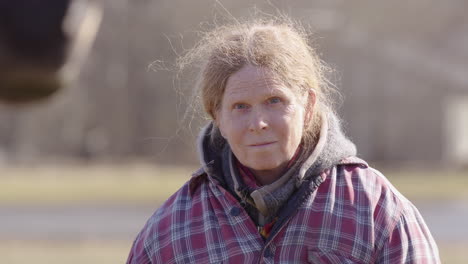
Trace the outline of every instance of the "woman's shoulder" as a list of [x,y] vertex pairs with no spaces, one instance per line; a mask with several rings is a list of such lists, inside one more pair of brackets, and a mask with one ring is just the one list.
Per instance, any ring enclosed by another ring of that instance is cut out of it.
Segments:
[[355,185],[356,188],[362,187],[367,191],[383,190],[387,190],[397,196],[402,196],[395,188],[383,173],[369,165],[366,161],[357,157],[351,157],[341,160],[336,167],[336,180],[345,182],[350,185]]
[[142,251],[140,253],[134,252],[135,255],[146,255],[146,252],[154,251],[171,241],[171,234],[179,230],[190,220],[191,216],[202,210],[202,203],[203,195],[201,194],[203,187],[203,174],[198,171],[191,175],[193,176],[184,184],[159,207],[147,221],[135,240],[133,249]]
[[188,181],[178,190],[165,201],[153,214],[146,222],[142,229],[141,229],[133,243],[127,263],[150,263],[151,256],[154,248],[163,246],[160,242],[161,238],[168,241],[170,240],[170,232],[167,231],[170,230],[175,226],[173,222],[173,215],[177,210],[177,208],[181,208],[189,206],[190,200],[188,194],[188,186],[190,181]]
[[[362,214],[367,214],[368,218],[372,218],[372,226],[374,230],[376,247],[379,258],[388,258],[390,263],[400,260],[399,257],[405,255],[408,262],[411,260],[416,260],[420,261],[424,259],[423,263],[440,263],[438,255],[437,247],[424,220],[416,207],[402,194],[396,189],[383,173],[365,163],[360,163],[344,162],[343,164],[336,167],[336,179],[335,186],[337,186],[335,192],[341,194],[346,194],[339,203],[347,203],[348,207],[345,209],[355,208]],[[333,181],[333,176],[329,178]],[[340,197],[337,194],[335,198]]]
[[386,210],[390,211],[396,215],[407,209],[412,209],[413,206],[409,200],[397,190],[382,172],[372,167],[365,161],[356,157],[352,157],[342,160],[336,167],[335,172],[330,173],[328,180],[332,181],[335,186],[352,193],[353,197],[365,200],[373,207],[376,208],[380,206],[384,206]]
[[201,194],[202,188],[200,187],[204,184],[205,175],[203,170],[198,170],[192,174],[190,179],[186,182],[159,207],[150,218],[147,223],[154,224],[163,221],[166,219],[171,219],[171,215],[176,212],[180,213],[181,211],[192,210],[195,208],[193,204],[198,202],[201,198]]

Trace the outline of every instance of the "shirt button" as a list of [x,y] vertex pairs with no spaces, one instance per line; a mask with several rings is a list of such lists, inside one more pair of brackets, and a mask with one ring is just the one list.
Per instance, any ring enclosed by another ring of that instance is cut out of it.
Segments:
[[230,214],[233,216],[237,216],[240,215],[241,211],[242,210],[238,207],[234,207],[230,210]]
[[271,248],[266,248],[264,252],[264,257],[267,258],[273,257],[273,254],[271,250],[269,249]]

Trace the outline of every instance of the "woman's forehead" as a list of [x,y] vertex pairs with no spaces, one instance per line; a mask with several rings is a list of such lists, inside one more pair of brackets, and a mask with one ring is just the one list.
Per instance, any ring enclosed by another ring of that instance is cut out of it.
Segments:
[[266,68],[248,65],[242,68],[234,74],[230,76],[226,84],[225,96],[234,96],[238,94],[242,94],[248,92],[253,93],[257,92],[270,93],[287,93],[291,92],[289,88],[284,85],[280,80],[279,76],[274,72]]
[[234,84],[246,82],[270,81],[274,81],[278,82],[277,80],[278,75],[273,71],[267,68],[263,67],[255,66],[248,64],[230,76],[228,80],[228,84],[230,82]]

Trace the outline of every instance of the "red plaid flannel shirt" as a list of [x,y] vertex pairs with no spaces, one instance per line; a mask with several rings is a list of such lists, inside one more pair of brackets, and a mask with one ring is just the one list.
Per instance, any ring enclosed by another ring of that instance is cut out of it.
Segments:
[[306,199],[279,229],[266,240],[262,239],[255,224],[236,199],[213,178],[201,171],[193,176],[191,180],[165,202],[148,221],[136,238],[127,261],[131,264],[160,263],[334,263],[440,263],[437,247],[426,225],[416,208],[393,187],[384,176],[357,158],[350,158],[321,175],[323,182]]

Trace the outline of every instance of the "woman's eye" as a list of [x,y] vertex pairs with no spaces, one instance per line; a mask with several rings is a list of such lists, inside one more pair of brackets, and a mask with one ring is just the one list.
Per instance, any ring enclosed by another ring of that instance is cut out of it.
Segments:
[[277,97],[273,97],[275,98],[270,98],[268,101],[268,103],[273,104],[280,103],[281,101],[281,99]]
[[246,104],[240,103],[236,103],[238,104],[235,104],[233,108],[236,109],[240,110],[247,109],[248,107],[248,105]]

